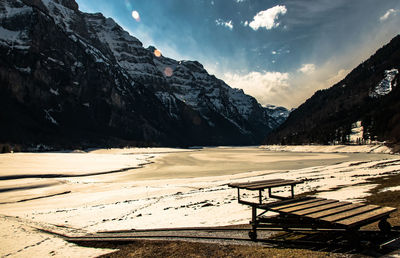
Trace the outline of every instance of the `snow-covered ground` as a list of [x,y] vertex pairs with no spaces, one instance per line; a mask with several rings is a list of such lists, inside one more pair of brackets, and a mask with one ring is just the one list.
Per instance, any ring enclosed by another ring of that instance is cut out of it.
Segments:
[[[164,149],[129,149],[95,150],[88,153],[42,153],[8,154],[0,155],[0,192],[0,228],[0,256],[53,256],[94,256],[110,251],[84,248],[69,244],[53,236],[35,231],[34,227],[46,228],[68,234],[84,233],[105,230],[199,226],[215,226],[248,223],[251,214],[249,207],[237,203],[236,190],[228,187],[227,183],[277,178],[294,179],[301,179],[306,181],[294,189],[296,193],[318,190],[318,196],[343,200],[361,201],[375,185],[364,184],[368,178],[378,177],[388,173],[400,173],[400,157],[396,155],[381,154],[272,152],[262,148],[209,148],[194,150]],[[286,188],[277,188],[275,194],[289,194]],[[54,178],[31,178],[38,175],[51,174]],[[255,198],[255,194],[249,191],[243,197],[249,199]],[[14,174],[20,178],[5,178]]]
[[390,148],[384,145],[378,145],[380,144],[376,145],[268,145],[260,146],[260,148],[271,151],[277,151],[298,152],[302,152],[323,153],[384,153],[388,154],[392,152]]

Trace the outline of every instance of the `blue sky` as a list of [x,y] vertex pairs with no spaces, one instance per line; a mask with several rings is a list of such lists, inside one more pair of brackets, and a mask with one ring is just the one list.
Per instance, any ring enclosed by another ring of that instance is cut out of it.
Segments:
[[[227,82],[230,86],[243,89],[247,93],[256,97],[261,104],[283,105],[289,108],[296,107],[312,95],[314,91],[331,86],[400,32],[400,0],[217,0],[77,0],[82,12],[101,12],[107,17],[111,17],[132,35],[142,41],[145,47],[152,45],[159,49],[165,56],[180,60],[199,60],[210,73]],[[133,19],[131,11],[135,11],[140,15],[140,19]]]

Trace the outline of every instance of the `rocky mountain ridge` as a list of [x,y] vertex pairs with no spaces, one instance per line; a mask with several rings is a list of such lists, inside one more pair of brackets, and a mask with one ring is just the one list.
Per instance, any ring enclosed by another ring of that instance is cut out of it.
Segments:
[[282,120],[271,115],[252,97],[245,94],[241,90],[233,89],[214,76],[208,74],[202,65],[195,61],[176,61],[158,54],[154,47],[144,48],[139,40],[130,35],[110,18],[105,18],[101,13],[91,14],[80,12],[74,0],[5,0],[0,3],[0,81],[1,105],[0,118],[2,122],[0,141],[28,145],[43,143],[51,146],[70,147],[78,146],[155,145],[181,146],[200,145],[240,145],[259,144]]
[[377,142],[383,142],[394,145],[400,144],[400,90],[398,86],[400,82],[399,70],[400,66],[400,35],[396,35],[388,44],[384,46],[368,59],[353,70],[341,81],[327,89],[318,91],[309,99],[290,114],[287,120],[270,135],[265,143],[273,144],[321,144],[350,143],[355,144]]

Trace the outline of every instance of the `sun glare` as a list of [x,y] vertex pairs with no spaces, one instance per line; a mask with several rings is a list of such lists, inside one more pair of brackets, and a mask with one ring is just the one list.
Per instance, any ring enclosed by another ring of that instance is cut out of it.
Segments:
[[171,67],[167,67],[164,69],[164,73],[167,77],[171,77],[173,75],[173,71]]
[[135,10],[133,11],[132,12],[132,16],[138,23],[140,21],[140,17],[139,13]]
[[162,54],[160,50],[156,49],[154,51],[154,55],[157,57],[161,57]]

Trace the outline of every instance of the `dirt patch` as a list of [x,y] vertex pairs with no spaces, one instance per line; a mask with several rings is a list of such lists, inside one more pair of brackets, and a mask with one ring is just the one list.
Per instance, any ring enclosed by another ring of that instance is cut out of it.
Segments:
[[[393,226],[400,226],[400,191],[382,191],[383,189],[391,187],[400,186],[400,175],[391,175],[393,176],[388,176],[377,178],[371,179],[368,181],[374,184],[378,184],[378,186],[371,190],[371,195],[366,198],[366,202],[370,204],[374,204],[376,205],[393,207],[399,209],[395,212],[391,213],[390,217],[387,221]],[[377,229],[377,223],[376,223],[366,226],[366,228],[371,229]]]

